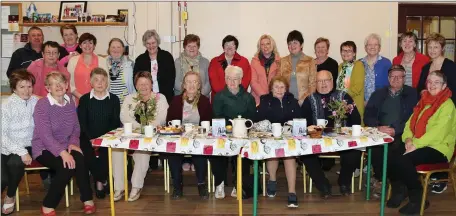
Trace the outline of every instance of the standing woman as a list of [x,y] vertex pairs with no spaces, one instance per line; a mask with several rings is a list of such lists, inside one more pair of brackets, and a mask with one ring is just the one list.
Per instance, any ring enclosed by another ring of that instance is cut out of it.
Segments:
[[143,45],[147,48],[145,52],[136,58],[133,73],[134,77],[138,72],[143,71],[147,71],[151,73],[152,77],[153,88],[153,92],[163,94],[166,98],[168,103],[170,103],[174,94],[174,86],[176,74],[176,69],[175,69],[173,56],[167,51],[163,50],[159,47],[160,43],[160,37],[156,30],[147,30],[144,34],[142,38]]
[[427,53],[430,57],[431,61],[423,67],[418,84],[417,89],[420,96],[422,91],[422,90],[426,89],[426,81],[429,73],[434,71],[439,70],[443,72],[447,78],[447,86],[453,93],[451,98],[454,104],[456,101],[456,66],[455,62],[449,59],[444,57],[444,48],[446,43],[446,39],[441,34],[437,33],[433,33],[426,39]]
[[345,91],[351,96],[355,103],[360,114],[361,118],[361,122],[363,122],[364,110],[364,91],[365,73],[364,66],[362,62],[356,59],[357,48],[356,44],[352,41],[347,41],[342,43],[340,47],[340,51],[343,62],[339,66],[339,73],[336,80],[336,90]]
[[84,205],[84,213],[89,214],[95,213],[96,209],[93,200],[89,177],[85,164],[84,156],[80,147],[80,127],[76,111],[74,100],[66,94],[68,86],[68,84],[65,76],[58,72],[52,72],[47,75],[45,81],[49,94],[38,101],[33,116],[35,125],[32,142],[32,155],[39,163],[55,171],[55,175],[47,194],[44,199],[41,211],[44,216],[56,215],[55,210],[61,199],[66,186],[72,176],[76,176],[76,182],[80,192],[80,199]]
[[78,101],[81,96],[90,92],[92,88],[90,82],[90,73],[94,68],[99,67],[107,70],[106,66],[107,66],[105,58],[98,56],[94,53],[95,47],[97,43],[97,40],[95,36],[89,33],[83,33],[79,39],[79,45],[82,50],[81,55],[72,57],[69,61],[67,69],[70,74],[70,84],[72,93]]
[[110,83],[109,84],[109,91],[115,95],[120,99],[120,104],[122,104],[125,97],[128,95],[136,92],[133,82],[133,74],[134,62],[128,58],[125,54],[124,56],[125,46],[122,40],[118,38],[113,38],[109,43],[108,55],[107,62],[107,67],[109,70]]
[[97,138],[116,128],[120,127],[120,103],[118,97],[107,90],[109,83],[108,73],[103,68],[95,68],[90,75],[92,90],[88,93],[82,96],[78,108],[78,117],[81,128],[80,145],[83,152],[84,153],[85,163],[93,178],[96,197],[102,200],[109,192],[109,188],[107,184],[108,174],[108,153],[107,148],[98,148],[98,156],[96,156],[90,140]]
[[417,36],[412,32],[407,32],[402,34],[400,38],[400,44],[402,51],[400,54],[393,59],[393,65],[403,65],[406,71],[405,81],[405,85],[412,86],[410,87],[416,88],[418,84],[423,66],[429,62],[429,57],[418,52],[416,47],[418,42]]
[[279,66],[280,58],[276,44],[273,38],[269,35],[266,34],[261,36],[258,42],[257,47],[257,51],[251,62],[251,72],[252,76],[251,85],[251,92],[254,97],[257,107],[260,103],[260,98],[261,96],[269,93],[268,86],[273,77],[277,76]]
[[34,128],[33,115],[34,109],[38,99],[36,96],[32,95],[33,87],[35,80],[34,76],[25,69],[18,69],[11,74],[9,79],[10,87],[13,93],[2,104],[2,121],[1,134],[2,138],[1,157],[1,187],[2,193],[7,187],[8,189],[3,202],[2,214],[9,215],[14,211],[16,190],[24,174],[24,169],[26,165],[30,165],[32,160],[31,153],[31,142]]
[[202,56],[203,55],[199,52],[200,44],[200,39],[198,35],[190,34],[186,35],[183,42],[184,50],[180,55],[175,61],[176,75],[174,86],[174,95],[179,95],[183,92],[182,86],[183,78],[187,72],[191,71],[198,72],[201,78],[201,94],[207,97],[210,97],[211,86],[210,85],[208,73],[209,64],[209,60]]
[[[183,125],[189,123],[198,126],[201,121],[210,121],[212,118],[212,108],[208,97],[201,94],[201,79],[198,72],[190,71],[184,75],[182,86],[183,94],[174,97],[169,107],[166,120],[169,121],[177,119],[181,120]],[[182,172],[181,165],[184,158],[184,154],[168,154],[169,164],[173,180],[173,185],[174,187],[172,197],[174,199],[178,199],[183,196]],[[205,177],[207,172],[207,157],[202,155],[192,155],[191,159],[195,167],[196,172],[199,196],[205,200],[209,197],[205,181]]]
[[298,101],[300,105],[301,105],[305,98],[316,91],[316,64],[315,60],[311,57],[306,55],[302,52],[303,48],[303,44],[304,40],[302,34],[298,30],[294,30],[289,33],[287,37],[288,49],[290,53],[288,56],[282,58],[280,62],[280,75],[286,77],[290,84],[289,92],[293,94]]
[[[330,71],[333,77],[334,78],[336,78],[338,74],[338,65],[337,61],[332,58],[328,56],[329,52],[330,44],[329,40],[326,38],[321,37],[316,40],[314,46],[316,58],[315,60],[317,64],[317,72],[324,70]],[[336,80],[337,79],[333,79],[333,83],[335,87],[336,85]]]
[[78,42],[78,35],[77,30],[75,26],[71,24],[66,24],[60,28],[60,32],[64,43],[60,45],[68,52],[68,56],[62,56],[59,62],[59,65],[66,67],[68,63],[69,59],[82,53],[82,49],[79,47]]

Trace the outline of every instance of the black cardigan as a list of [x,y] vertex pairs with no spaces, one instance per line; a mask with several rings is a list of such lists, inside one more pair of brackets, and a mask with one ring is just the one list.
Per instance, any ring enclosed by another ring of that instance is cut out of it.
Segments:
[[286,122],[295,118],[301,118],[301,111],[298,102],[294,97],[292,93],[286,92],[282,100],[282,101],[272,95],[272,93],[267,94],[260,97],[260,103],[257,109],[257,112],[255,118],[255,123],[263,120],[268,120],[272,123],[279,123],[283,124]]
[[[456,63],[446,58],[445,58],[443,63],[441,67],[441,71],[444,73],[447,78],[447,87],[452,91],[452,95],[451,100],[452,98],[453,103],[456,103]],[[417,86],[418,96],[420,98],[422,90],[426,89],[426,82],[432,62],[429,62],[429,63],[424,66],[423,66],[419,81]]]
[[[167,51],[158,48],[157,58],[158,68],[157,79],[159,88],[159,92],[165,96],[169,105],[170,101],[171,102],[174,95],[174,85],[176,73],[175,69],[174,60],[173,56]],[[145,53],[138,56],[135,61],[133,73],[133,78],[136,73],[142,71],[146,71],[151,72],[151,65],[150,61],[151,61],[148,51],[146,49]]]

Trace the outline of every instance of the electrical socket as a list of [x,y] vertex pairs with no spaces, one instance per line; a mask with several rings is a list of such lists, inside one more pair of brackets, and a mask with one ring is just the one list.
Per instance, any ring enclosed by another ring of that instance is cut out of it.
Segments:
[[176,42],[176,36],[172,35],[170,36],[163,36],[163,42],[172,43]]

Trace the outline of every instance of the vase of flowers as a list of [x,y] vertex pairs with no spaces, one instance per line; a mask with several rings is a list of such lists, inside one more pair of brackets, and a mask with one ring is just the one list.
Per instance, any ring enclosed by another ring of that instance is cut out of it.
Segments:
[[[141,132],[143,135],[144,131],[144,127],[152,124],[156,117],[156,98],[152,96],[149,100],[144,102],[143,97],[139,92],[136,97],[132,98],[136,104],[133,111],[134,111],[135,116],[138,115],[140,119],[141,128]],[[129,109],[132,109],[131,105],[130,105]]]
[[334,98],[332,98],[328,104],[327,103],[328,108],[331,112],[331,114],[328,118],[334,119],[334,128],[336,133],[341,133],[341,128],[342,130],[344,120],[347,118],[347,115],[352,113],[355,106],[355,104],[350,104],[345,100],[338,100]]

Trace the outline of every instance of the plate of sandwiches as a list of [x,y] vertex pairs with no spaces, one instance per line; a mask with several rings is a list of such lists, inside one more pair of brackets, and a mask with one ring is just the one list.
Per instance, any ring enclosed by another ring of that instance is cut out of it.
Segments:
[[158,127],[157,129],[159,133],[159,134],[164,135],[178,135],[182,134],[183,131],[181,127],[167,126],[165,127]]

